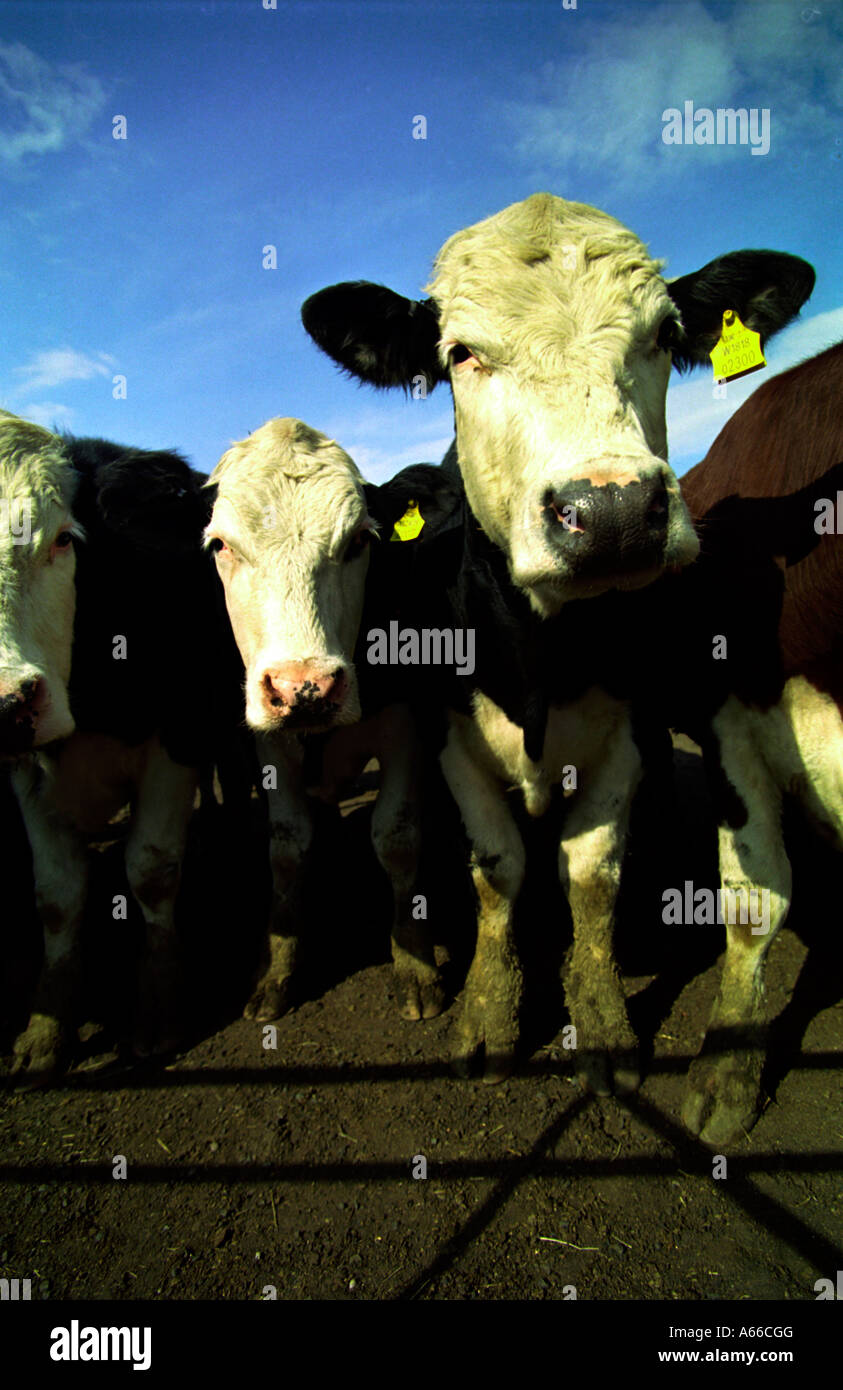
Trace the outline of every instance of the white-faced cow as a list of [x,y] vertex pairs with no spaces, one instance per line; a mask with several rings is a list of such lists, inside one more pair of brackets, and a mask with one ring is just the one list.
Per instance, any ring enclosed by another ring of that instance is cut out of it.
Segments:
[[244,663],[246,720],[257,736],[260,762],[276,771],[267,777],[273,898],[264,965],[245,1014],[262,1022],[282,1015],[292,1002],[300,937],[305,921],[314,915],[313,897],[304,893],[306,863],[314,842],[313,808],[307,793],[307,755],[323,733],[330,735],[322,752],[321,789],[329,796],[374,757],[380,762],[381,783],[372,818],[373,847],[392,884],[394,904],[392,949],[402,1013],[408,1019],[430,1018],[442,1010],[442,986],[426,933],[423,907],[416,900],[420,844],[421,754],[415,725],[394,675],[355,661],[355,646],[367,595],[367,574],[381,565],[380,555],[370,564],[370,542],[377,529],[368,511],[364,483],[352,459],[334,442],[295,419],[274,419],[227,451],[208,480],[216,495],[205,543],[214,551],[234,635]]
[[539,193],[451,237],[438,255],[428,300],[413,301],[365,281],[337,285],[315,294],[303,307],[303,323],[316,342],[349,372],[379,387],[450,381],[454,397],[457,455],[470,509],[454,616],[477,629],[477,668],[471,681],[453,682],[449,734],[440,760],[472,843],[472,872],[479,902],[478,939],[464,994],[458,1064],[463,1070],[483,1047],[490,1080],[510,1070],[518,1034],[521,974],[513,936],[513,907],[525,873],[525,851],[505,793],[517,788],[531,816],[541,815],[573,766],[578,789],[570,799],[559,845],[559,871],[569,897],[575,937],[565,982],[582,1075],[599,1092],[618,1085],[636,1084],[635,1043],[613,954],[612,927],[631,800],[640,778],[647,722],[631,716],[629,700],[635,669],[635,595],[627,592],[695,559],[699,544],[666,456],[665,395],[671,368],[708,364],[727,309],[766,338],[793,317],[811,290],[814,272],[801,259],[765,251],[733,253],[669,284],[635,235],[601,211]]
[[80,964],[79,931],[87,899],[89,835],[102,832],[114,814],[131,802],[133,810],[125,857],[129,885],[146,921],[146,945],[135,1030],[135,1044],[141,1053],[170,1046],[179,1029],[173,911],[200,762],[210,754],[213,697],[197,679],[210,649],[224,650],[224,615],[214,620],[215,580],[199,546],[207,514],[200,480],[176,454],[130,450],[98,440],[60,437],[3,411],[0,424],[0,757],[8,762],[32,851],[36,901],[44,931],[44,961],[28,1026],[15,1043],[15,1069],[38,1081],[54,1073],[68,1049]]
[[701,558],[689,571],[656,587],[667,607],[650,615],[654,629],[667,624],[676,635],[672,665],[670,721],[690,733],[702,746],[718,816],[721,882],[742,910],[726,914],[727,947],[721,982],[700,1057],[692,1065],[683,1116],[687,1125],[709,1143],[719,1146],[751,1126],[756,1116],[765,1047],[764,966],[769,946],[787,914],[791,898],[791,869],[782,834],[782,799],[793,795],[813,822],[843,850],[843,518],[843,344],[764,383],[730,419],[703,460],[682,481],[682,492],[703,540]]

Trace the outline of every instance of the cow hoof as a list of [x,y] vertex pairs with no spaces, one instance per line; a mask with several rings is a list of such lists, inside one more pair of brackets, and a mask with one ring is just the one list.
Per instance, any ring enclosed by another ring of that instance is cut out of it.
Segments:
[[520,966],[511,952],[494,943],[488,943],[483,957],[476,956],[471,966],[464,991],[457,1046],[454,1055],[454,1067],[460,1075],[467,1076],[482,1056],[482,1079],[491,1085],[506,1078],[514,1069],[519,1038],[519,1013],[523,982]]
[[280,980],[263,978],[257,985],[243,1011],[243,1016],[250,1020],[261,1023],[269,1022],[279,1018],[289,1011],[292,1006],[292,994],[291,981],[288,977]]
[[402,1002],[400,1012],[402,1018],[411,1021],[431,1019],[442,1013],[445,1003],[445,994],[441,979],[435,970],[426,975],[414,974],[409,977],[403,974],[397,976],[397,989]]
[[624,1048],[614,1052],[598,1049],[579,1052],[577,1056],[577,1072],[585,1088],[595,1094],[601,1096],[630,1094],[636,1091],[640,1084],[640,1075],[637,1064],[637,1049]]
[[609,1059],[606,1053],[596,1051],[579,1053],[577,1061],[577,1072],[585,1088],[589,1091],[600,1096],[610,1096],[613,1090],[611,1068]]
[[515,1065],[514,1051],[490,1053],[482,1042],[475,1048],[458,1052],[452,1059],[452,1067],[456,1075],[463,1079],[469,1079],[480,1068],[480,1080],[485,1084],[498,1084],[511,1074]]
[[168,1028],[141,1025],[136,1030],[132,1039],[132,1054],[139,1059],[146,1059],[164,1055],[176,1051],[182,1043],[180,1031],[174,1027]]
[[20,1078],[23,1085],[32,1087],[49,1084],[61,1069],[67,1049],[67,1041],[64,1029],[57,1019],[47,1015],[33,1014],[26,1029],[15,1041],[12,1073]]
[[176,1050],[183,1042],[185,1001],[177,962],[169,949],[148,954],[141,970],[131,1045],[133,1054],[140,1059],[159,1056]]
[[619,1095],[632,1094],[638,1090],[640,1085],[640,1075],[635,1052],[631,1055],[625,1053],[612,1059],[612,1069],[614,1081],[614,1094]]
[[689,1072],[688,1087],[682,1109],[682,1119],[687,1129],[704,1143],[718,1149],[738,1139],[752,1128],[759,1115],[759,1094],[760,1058],[738,1062],[732,1057],[713,1058],[695,1060]]
[[515,1066],[518,1031],[516,1019],[509,1013],[497,1020],[490,1016],[488,1008],[483,1016],[478,1017],[474,1009],[466,1009],[460,1024],[460,1036],[452,1064],[456,1073],[466,1079],[479,1069],[484,1084],[497,1084],[511,1074]]

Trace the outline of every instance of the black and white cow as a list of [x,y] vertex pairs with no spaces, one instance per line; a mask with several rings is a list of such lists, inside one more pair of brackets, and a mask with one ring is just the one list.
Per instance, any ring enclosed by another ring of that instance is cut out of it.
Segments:
[[[220,675],[228,635],[211,568],[200,550],[207,510],[200,479],[177,454],[133,450],[99,440],[60,437],[3,411],[0,424],[0,757],[8,763],[32,851],[36,900],[44,932],[44,960],[28,1026],[15,1043],[15,1068],[33,1080],[49,1078],[68,1053],[80,965],[80,926],[86,904],[89,873],[88,842],[125,805],[133,806],[125,859],[129,885],[146,921],[146,942],[134,1043],[141,1053],[168,1047],[179,1033],[174,914],[186,836],[197,787],[198,766],[211,755],[223,681]],[[201,680],[209,651],[215,652],[215,682]]]
[[843,850],[843,517],[843,343],[763,384],[728,421],[702,461],[682,479],[682,491],[702,540],[701,559],[687,571],[654,587],[650,629],[668,626],[674,634],[672,658],[655,698],[667,698],[666,718],[700,742],[717,812],[721,886],[731,893],[740,911],[725,912],[727,944],[720,985],[699,1059],[692,1064],[683,1116],[688,1127],[712,1145],[721,1145],[748,1129],[756,1119],[765,1049],[764,967],[770,946],[787,915],[792,895],[792,873],[781,826],[784,797],[793,797],[815,827]]
[[443,1004],[442,984],[427,935],[425,910],[418,889],[423,775],[421,746],[399,674],[367,665],[355,652],[359,629],[378,625],[378,606],[395,581],[397,554],[378,537],[367,499],[376,490],[366,487],[352,459],[334,442],[296,419],[273,419],[225,453],[208,481],[216,496],[205,542],[214,553],[233,631],[245,668],[245,719],[257,737],[260,763],[265,767],[269,812],[273,901],[261,974],[244,1013],[263,1022],[283,1014],[293,1001],[302,932],[316,911],[306,871],[316,840],[312,786],[330,800],[374,757],[380,764],[380,789],[372,814],[372,844],[393,889],[392,954],[403,1017],[417,1020],[439,1014]]
[[450,237],[437,258],[428,300],[414,301],[365,281],[339,284],[313,295],[302,308],[304,325],[318,345],[352,374],[381,388],[450,381],[454,399],[457,456],[469,506],[458,578],[451,590],[452,622],[476,628],[477,665],[473,678],[451,684],[449,730],[440,761],[468,831],[479,910],[477,947],[465,989],[457,1063],[463,1071],[483,1048],[488,1079],[504,1075],[512,1066],[523,982],[513,935],[513,908],[525,874],[525,848],[506,797],[515,788],[531,816],[544,814],[554,788],[577,775],[559,842],[559,872],[568,894],[575,931],[566,984],[583,1077],[599,1092],[636,1083],[635,1043],[613,954],[612,927],[631,801],[641,776],[642,756],[659,733],[631,703],[640,662],[636,640],[636,589],[695,559],[699,544],[666,455],[665,398],[670,369],[707,364],[727,309],[766,339],[795,315],[813,287],[813,269],[796,257],[765,251],[738,251],[668,284],[640,241],[614,219],[592,208],[540,193]]

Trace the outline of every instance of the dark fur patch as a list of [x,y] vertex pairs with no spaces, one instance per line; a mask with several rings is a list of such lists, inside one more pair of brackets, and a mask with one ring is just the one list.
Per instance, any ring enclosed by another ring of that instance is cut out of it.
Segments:
[[723,312],[734,308],[745,326],[760,334],[762,344],[794,318],[813,290],[816,275],[811,265],[797,256],[765,250],[741,250],[717,258],[699,270],[671,282],[667,288],[682,317],[683,329],[673,355],[673,366],[681,372],[698,365],[710,366],[710,352],[721,336]]
[[[241,668],[211,558],[201,550],[202,531],[210,515],[210,497],[202,491],[203,479],[178,454],[128,449],[105,440],[64,438],[65,451],[80,480],[73,512],[86,531],[86,540],[75,542],[77,601],[69,692],[72,711],[79,730],[110,734],[133,746],[158,731],[166,750],[180,763],[194,766],[209,757],[220,729],[239,720]],[[114,638],[126,637],[126,659],[114,659]]]
[[417,301],[406,298],[383,286],[364,281],[355,281],[327,287],[306,300],[301,310],[304,327],[318,345],[350,374],[377,387],[410,387],[417,376],[424,375],[428,391],[447,376],[439,361],[437,347],[440,334],[436,307],[431,300]]

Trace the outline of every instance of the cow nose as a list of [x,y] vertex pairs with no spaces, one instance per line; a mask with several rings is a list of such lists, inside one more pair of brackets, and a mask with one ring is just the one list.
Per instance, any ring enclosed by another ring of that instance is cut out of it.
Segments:
[[336,711],[342,702],[347,685],[346,673],[342,665],[328,672],[309,666],[305,663],[287,663],[265,671],[260,681],[264,702],[288,723],[315,722]]
[[13,756],[29,751],[33,746],[37,718],[46,698],[46,685],[42,678],[31,678],[22,682],[9,693],[0,695],[0,755]]
[[595,486],[587,479],[575,480],[559,489],[547,489],[541,501],[546,539],[556,556],[579,574],[598,573],[602,570],[632,569],[660,563],[667,535],[669,518],[669,500],[664,480],[657,475],[634,480],[622,485],[613,482]]

